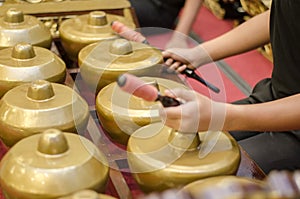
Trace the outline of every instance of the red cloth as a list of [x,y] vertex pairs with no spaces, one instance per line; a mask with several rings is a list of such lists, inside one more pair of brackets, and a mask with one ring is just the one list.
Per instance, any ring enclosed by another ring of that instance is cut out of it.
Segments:
[[[8,150],[8,148],[1,140],[0,142],[0,159],[1,161],[4,155],[5,155]],[[0,189],[0,199],[5,199],[3,193],[2,194],[2,189]]]

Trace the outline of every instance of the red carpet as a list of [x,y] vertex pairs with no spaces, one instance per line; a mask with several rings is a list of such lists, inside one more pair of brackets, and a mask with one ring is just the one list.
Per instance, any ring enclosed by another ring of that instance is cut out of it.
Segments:
[[232,29],[234,24],[232,20],[225,20],[219,19],[214,15],[204,6],[202,6],[197,17],[195,22],[193,26],[193,30],[196,34],[200,36],[201,39],[205,41],[216,37]]
[[256,50],[254,50],[244,54],[225,59],[225,62],[233,68],[249,85],[253,87],[258,81],[264,78],[272,76],[271,75],[273,65],[271,62],[260,53]]

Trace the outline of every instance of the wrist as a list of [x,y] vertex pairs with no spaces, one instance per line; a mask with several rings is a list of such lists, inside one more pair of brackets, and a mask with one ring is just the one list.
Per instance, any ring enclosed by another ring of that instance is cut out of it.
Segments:
[[245,109],[247,105],[246,105],[226,104],[226,113],[225,120],[223,128],[223,130],[227,131],[242,130],[246,130],[247,128],[247,122],[244,118],[247,113],[247,111],[243,109]]
[[197,68],[205,64],[209,63],[213,61],[206,50],[201,46],[203,45],[199,45],[193,48],[192,49],[191,57],[193,57],[194,58],[192,62],[190,63],[195,67],[193,68]]

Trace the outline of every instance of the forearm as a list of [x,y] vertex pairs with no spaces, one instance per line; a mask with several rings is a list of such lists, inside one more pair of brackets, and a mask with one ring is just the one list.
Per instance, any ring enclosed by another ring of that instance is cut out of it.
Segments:
[[270,10],[263,13],[254,17],[243,23],[237,27],[226,33],[216,38],[209,41],[205,42],[197,47],[195,48],[204,48],[208,53],[213,61],[217,61],[226,57],[231,56],[245,52],[256,48],[268,43],[270,39],[269,34],[269,18]]
[[300,94],[299,94],[270,102],[262,103],[258,104],[244,105],[226,104],[226,118],[224,126],[224,130],[230,131],[233,130],[242,130],[265,131],[279,131],[300,129]]
[[182,33],[186,35],[188,35],[190,31],[198,13],[199,8],[200,8],[203,1],[204,0],[186,0],[185,4],[182,11],[182,15],[179,18],[179,20],[175,30]]

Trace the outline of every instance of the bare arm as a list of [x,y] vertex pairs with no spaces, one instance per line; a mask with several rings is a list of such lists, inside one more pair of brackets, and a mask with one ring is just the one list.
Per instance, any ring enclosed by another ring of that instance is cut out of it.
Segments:
[[258,104],[240,105],[211,101],[213,100],[196,92],[176,89],[169,93],[165,93],[172,97],[178,97],[187,101],[183,105],[175,107],[163,108],[161,109],[160,113],[167,125],[175,129],[185,132],[190,132],[212,130],[224,130],[228,131],[237,130],[264,131],[279,131],[300,129],[300,94],[295,95],[277,100]]
[[208,53],[214,61],[230,56],[242,53],[259,47],[266,44],[270,41],[269,30],[269,24],[270,10],[256,16],[241,24],[235,28],[219,37],[204,43],[201,45]]
[[186,0],[183,9],[182,7],[182,12],[180,16],[179,15],[179,20],[174,32],[172,36],[168,42],[165,48],[171,48],[175,47],[186,48],[188,47],[187,39],[190,32],[197,16],[199,10],[202,4],[203,0]]
[[186,35],[188,35],[190,31],[200,8],[203,1],[204,0],[186,0],[185,4],[182,11],[182,15],[180,17],[177,25],[175,30],[182,33]]
[[226,130],[246,130],[271,131],[279,131],[300,129],[300,93],[292,96],[270,102],[252,105],[227,105],[227,119],[224,128]]
[[[269,30],[269,24],[270,10],[254,17],[243,23],[237,27],[226,33],[216,38],[209,41],[203,43],[193,48],[189,49],[172,48],[165,51],[163,53],[164,58],[168,58],[166,64],[170,66],[171,68],[176,69],[181,65],[187,66],[191,68],[197,67],[212,61],[216,61],[224,58],[242,53],[256,48],[268,43],[270,41]],[[181,69],[185,69],[182,66]]]

